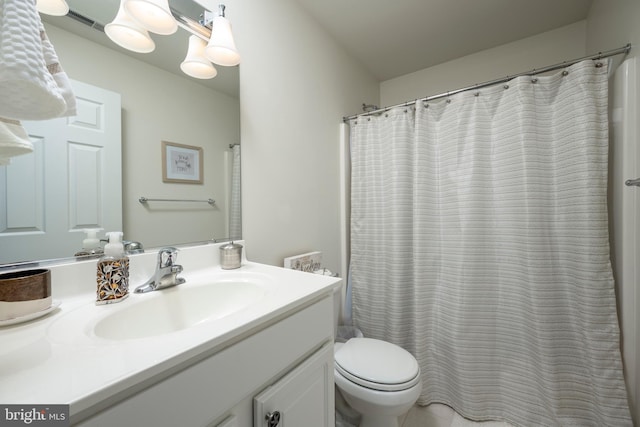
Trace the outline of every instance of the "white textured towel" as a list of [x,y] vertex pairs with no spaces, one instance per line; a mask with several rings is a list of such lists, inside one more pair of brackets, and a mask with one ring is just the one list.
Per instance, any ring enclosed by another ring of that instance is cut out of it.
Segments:
[[33,146],[25,130],[18,121],[14,120],[6,119],[0,117],[0,166],[7,165],[10,163],[10,158],[20,155],[31,153],[33,150]]
[[47,68],[43,52],[43,46],[40,29],[41,23],[35,0],[0,0],[0,94],[0,116],[20,120],[40,120],[53,118],[63,115],[67,109],[67,105],[59,87],[52,75]]
[[53,46],[47,36],[43,24],[40,22],[40,33],[42,44],[43,55],[47,69],[53,77],[58,88],[66,103],[66,109],[60,116],[71,116],[76,115],[76,103],[75,96],[72,90],[68,76],[63,70],[59,62],[58,57]]

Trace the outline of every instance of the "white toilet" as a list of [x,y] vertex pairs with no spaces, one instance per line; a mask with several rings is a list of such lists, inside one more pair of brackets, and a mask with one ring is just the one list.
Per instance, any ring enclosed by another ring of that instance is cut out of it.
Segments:
[[422,390],[419,365],[413,355],[397,345],[376,339],[364,338],[353,338],[344,343],[335,343],[335,354],[334,373],[335,383],[344,398],[351,407],[362,415],[361,427],[398,427],[398,417],[404,414],[414,405]]

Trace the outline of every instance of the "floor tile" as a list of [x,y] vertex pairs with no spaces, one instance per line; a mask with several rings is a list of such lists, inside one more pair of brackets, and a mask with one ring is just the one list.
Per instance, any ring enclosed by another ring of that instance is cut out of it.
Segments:
[[427,406],[414,406],[408,413],[404,419],[404,421],[400,423],[401,427],[513,427],[506,422],[496,421],[475,422],[468,420],[456,413],[453,409],[446,405],[440,404],[432,404]]
[[[449,427],[453,416],[453,410],[448,411],[445,409],[434,405],[430,405],[425,407],[421,406],[414,406],[409,412],[402,426],[403,427]],[[438,405],[442,407],[446,405]]]

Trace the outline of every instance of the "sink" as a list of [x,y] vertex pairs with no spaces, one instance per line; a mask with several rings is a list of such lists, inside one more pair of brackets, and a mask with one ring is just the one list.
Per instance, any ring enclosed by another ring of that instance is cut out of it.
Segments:
[[266,294],[266,288],[252,281],[230,280],[191,286],[187,284],[139,296],[139,302],[132,304],[128,300],[120,304],[127,304],[102,318],[93,326],[93,333],[99,337],[112,340],[127,340],[151,337],[179,331],[207,321],[223,318],[239,311],[256,302]]

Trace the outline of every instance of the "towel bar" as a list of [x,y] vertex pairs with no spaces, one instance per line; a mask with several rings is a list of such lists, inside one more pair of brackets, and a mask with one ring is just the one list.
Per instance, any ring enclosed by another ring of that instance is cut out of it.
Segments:
[[145,204],[150,201],[171,202],[205,202],[213,206],[215,204],[215,200],[214,200],[210,198],[205,200],[189,199],[175,199],[155,198],[148,198],[143,196],[138,199],[141,204]]

